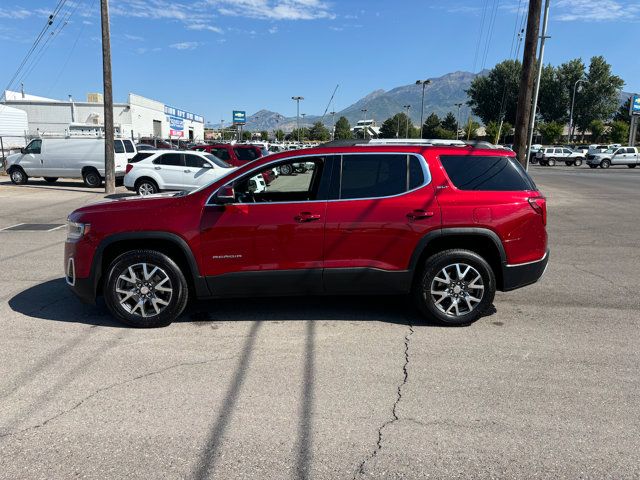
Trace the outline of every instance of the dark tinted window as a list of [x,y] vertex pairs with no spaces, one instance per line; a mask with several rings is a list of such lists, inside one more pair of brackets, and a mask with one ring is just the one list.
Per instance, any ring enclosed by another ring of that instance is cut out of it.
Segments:
[[234,152],[239,161],[252,161],[260,157],[257,150],[253,148],[239,148],[234,148]]
[[205,166],[210,166],[206,160],[199,156],[195,155],[187,155],[189,154],[185,155],[185,163],[186,167],[195,168],[205,168]]
[[410,156],[409,171],[409,190],[415,189],[420,186],[424,183],[424,173],[419,159],[414,156]]
[[26,149],[27,152],[33,154],[40,154],[41,152],[41,148],[42,140],[38,139],[37,139],[30,142]]
[[172,166],[182,166],[182,155],[178,153],[170,153],[162,155],[152,163],[156,164]]
[[125,150],[123,144],[121,140],[115,140],[114,143],[114,147],[115,153],[125,153]]
[[223,168],[229,168],[232,166],[212,154],[205,154],[204,156],[210,161],[216,165]]
[[229,160],[229,154],[227,150],[222,148],[219,148],[215,149],[211,149],[211,153],[215,156],[226,162],[227,161]]
[[140,152],[136,154],[133,158],[129,160],[129,163],[136,163],[149,157],[155,154],[155,152],[153,151],[146,151],[144,152]]
[[123,140],[124,145],[126,153],[133,153],[135,150],[133,144],[130,140]]
[[383,197],[402,193],[407,190],[407,155],[379,154],[381,155],[343,155],[340,199],[368,198]]
[[519,163],[513,157],[495,156],[468,156],[440,156],[441,161],[450,179],[458,189],[463,190],[505,191],[536,190],[535,185]]

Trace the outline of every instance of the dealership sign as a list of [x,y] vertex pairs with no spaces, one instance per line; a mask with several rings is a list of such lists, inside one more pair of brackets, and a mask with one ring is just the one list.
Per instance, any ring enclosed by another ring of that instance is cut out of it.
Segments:
[[200,123],[204,123],[204,119],[202,116],[188,112],[172,107],[165,105],[164,110],[166,115],[171,117],[175,117],[191,121]]
[[169,116],[170,129],[169,133],[170,137],[184,137],[184,119],[179,117]]
[[232,116],[234,125],[245,125],[246,123],[246,112],[244,111],[233,111],[233,115]]
[[631,98],[631,102],[630,113],[633,115],[640,115],[640,95],[636,94]]

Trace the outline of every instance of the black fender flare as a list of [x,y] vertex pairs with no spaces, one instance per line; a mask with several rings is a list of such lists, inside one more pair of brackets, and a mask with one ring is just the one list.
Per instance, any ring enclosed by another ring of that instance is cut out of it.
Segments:
[[459,227],[457,228],[444,228],[432,231],[427,234],[420,240],[413,253],[409,265],[409,270],[414,273],[419,266],[418,262],[422,254],[430,242],[438,238],[452,236],[473,235],[488,238],[494,243],[499,253],[501,265],[504,269],[507,263],[506,253],[500,237],[493,231],[487,228],[473,227]]

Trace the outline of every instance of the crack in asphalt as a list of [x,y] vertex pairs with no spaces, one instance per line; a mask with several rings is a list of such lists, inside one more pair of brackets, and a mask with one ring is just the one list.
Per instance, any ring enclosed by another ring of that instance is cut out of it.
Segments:
[[637,292],[633,292],[624,286],[619,284],[612,280],[602,275],[584,268],[585,267],[580,267],[575,264],[570,264],[577,270],[583,272],[605,281],[609,283],[614,287],[618,287],[624,291],[635,294]]
[[0,434],[0,439],[24,433],[28,431],[38,429],[59,418],[75,410],[87,401],[96,396],[108,390],[132,383],[136,381],[174,369],[182,367],[203,365],[215,362],[234,359],[238,355],[232,355],[234,356],[206,360],[197,362],[186,362],[173,365],[137,376],[124,381],[114,383],[105,387],[100,388],[78,401],[70,408],[66,409],[36,425],[31,426],[21,430]]
[[408,378],[409,350],[410,337],[414,334],[413,324],[409,324],[409,330],[404,339],[404,352],[405,360],[402,368],[403,372],[403,379],[397,388],[397,392],[395,401],[392,407],[392,418],[383,423],[378,430],[378,438],[376,443],[376,447],[371,454],[362,461],[358,469],[354,475],[353,480],[364,474],[366,464],[375,458],[382,449],[383,436],[383,432],[387,427],[400,420],[397,413],[397,408],[402,398],[402,387],[407,384]]

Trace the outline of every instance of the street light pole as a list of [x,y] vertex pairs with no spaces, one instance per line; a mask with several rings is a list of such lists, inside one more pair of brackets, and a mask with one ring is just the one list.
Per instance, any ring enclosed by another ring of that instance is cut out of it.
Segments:
[[367,136],[366,117],[367,109],[361,109],[361,111],[363,114],[363,137],[366,141]]
[[404,105],[403,107],[406,111],[406,133],[405,138],[408,139],[409,125],[409,110],[411,107],[411,105]]
[[459,123],[460,117],[460,110],[463,103],[455,103],[457,104],[453,104],[458,107],[457,115],[457,119],[456,136],[456,140],[460,139],[459,138],[459,127],[460,121]]
[[293,95],[292,100],[296,101],[297,105],[297,121],[298,139],[298,143],[300,143],[300,122],[299,118],[300,116],[300,112],[299,105],[301,100],[304,100],[304,97],[300,96],[294,96]]
[[423,138],[424,106],[425,89],[427,85],[431,84],[431,80],[427,79],[428,80],[420,80],[416,81],[416,85],[422,85],[422,96],[421,111],[420,132],[420,138]]
[[587,81],[584,79],[580,79],[575,82],[573,90],[572,100],[570,112],[569,134],[568,135],[568,143],[571,143],[573,135],[573,126],[574,106],[575,104],[576,90],[579,84]]
[[224,121],[225,120],[221,119],[221,136],[223,143],[224,141]]
[[335,116],[336,112],[334,111],[330,112],[330,113],[332,116],[333,129],[332,130],[332,138],[331,136],[332,141],[335,140],[335,129],[336,131]]

